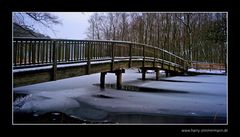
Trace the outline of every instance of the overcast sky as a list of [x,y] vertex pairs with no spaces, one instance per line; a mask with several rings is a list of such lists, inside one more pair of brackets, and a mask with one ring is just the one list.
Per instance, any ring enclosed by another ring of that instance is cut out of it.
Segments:
[[88,26],[89,26],[88,21],[89,17],[95,12],[49,12],[59,17],[59,21],[60,19],[62,23],[62,25],[59,25],[53,26],[54,30],[56,30],[56,32],[55,34],[51,31],[44,28],[39,28],[40,32],[43,32],[53,38],[57,38],[76,39],[85,39]]

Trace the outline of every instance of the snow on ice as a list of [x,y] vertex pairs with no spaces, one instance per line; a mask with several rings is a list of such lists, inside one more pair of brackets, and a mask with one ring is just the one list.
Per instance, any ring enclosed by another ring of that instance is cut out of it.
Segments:
[[[161,81],[147,80],[155,77],[155,73],[147,73],[145,82],[141,80],[141,75],[137,69],[128,69],[123,75],[123,84],[136,86],[153,88],[162,90],[165,89],[179,91],[185,91],[186,93],[177,92],[173,93],[161,92],[142,92],[118,90],[106,88],[107,89],[102,90],[94,84],[99,84],[100,73],[94,74],[48,82],[19,87],[13,89],[14,94],[29,94],[30,96],[17,100],[13,104],[13,110],[17,112],[33,112],[37,114],[40,114],[48,112],[59,111],[75,117],[94,119],[101,119],[107,116],[107,112],[132,113],[145,113],[158,114],[181,115],[189,116],[193,115],[202,116],[221,116],[226,117],[227,113],[227,93],[226,76],[222,75],[209,75],[187,76],[183,76],[169,77],[165,78],[161,77]],[[109,73],[106,76],[106,84],[112,84],[116,83],[116,78],[115,74]],[[102,98],[98,96],[105,96],[109,98]]]

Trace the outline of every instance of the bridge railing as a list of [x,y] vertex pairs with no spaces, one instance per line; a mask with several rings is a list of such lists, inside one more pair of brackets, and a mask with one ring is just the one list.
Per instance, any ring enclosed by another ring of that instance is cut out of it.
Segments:
[[13,40],[13,64],[14,68],[19,68],[35,66],[40,66],[53,64],[70,63],[88,62],[88,65],[91,61],[104,60],[110,60],[113,62],[117,59],[128,59],[130,63],[132,59],[142,59],[143,61],[150,60],[154,62],[167,63],[172,63],[181,67],[184,69],[187,67],[187,61],[180,57],[174,54],[162,49],[148,45],[144,44],[128,42],[124,41],[117,41],[95,40],[78,40],[56,39],[28,38],[20,38],[15,37]]

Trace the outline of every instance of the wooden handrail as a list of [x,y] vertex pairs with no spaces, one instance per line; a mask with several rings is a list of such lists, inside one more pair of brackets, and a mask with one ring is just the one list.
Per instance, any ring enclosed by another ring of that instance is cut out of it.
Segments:
[[90,62],[95,59],[103,60],[107,58],[111,58],[111,68],[114,68],[114,61],[116,57],[124,57],[129,58],[129,67],[131,67],[132,57],[137,56],[142,58],[143,60],[142,66],[144,67],[146,59],[146,57],[151,58],[154,64],[161,59],[169,62],[174,63],[184,68],[187,67],[187,60],[184,59],[170,52],[160,48],[145,44],[126,41],[104,40],[84,40],[62,39],[35,38],[13,37],[13,58],[14,56],[13,63],[14,69],[22,67],[35,66],[46,64],[52,64],[54,71],[58,63],[85,62],[87,61],[88,71],[90,71]]

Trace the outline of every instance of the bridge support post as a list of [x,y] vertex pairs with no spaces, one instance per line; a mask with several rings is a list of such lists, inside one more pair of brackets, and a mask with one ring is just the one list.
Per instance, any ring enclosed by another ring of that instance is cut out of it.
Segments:
[[116,80],[117,88],[118,90],[122,89],[122,71],[120,70],[118,71],[116,71],[115,74],[117,77],[117,82]]
[[143,68],[142,71],[142,80],[146,80],[146,69]]
[[157,69],[155,70],[156,74],[156,80],[159,80],[159,69]]
[[106,76],[107,72],[101,72],[100,77],[100,88],[103,89],[105,88],[105,74]]
[[57,54],[58,50],[57,52],[57,46],[56,41],[53,41],[53,48],[52,53],[53,65],[51,75],[51,80],[53,81],[57,79]]
[[170,75],[171,74],[167,71],[165,71],[166,75],[166,77],[169,77]]

